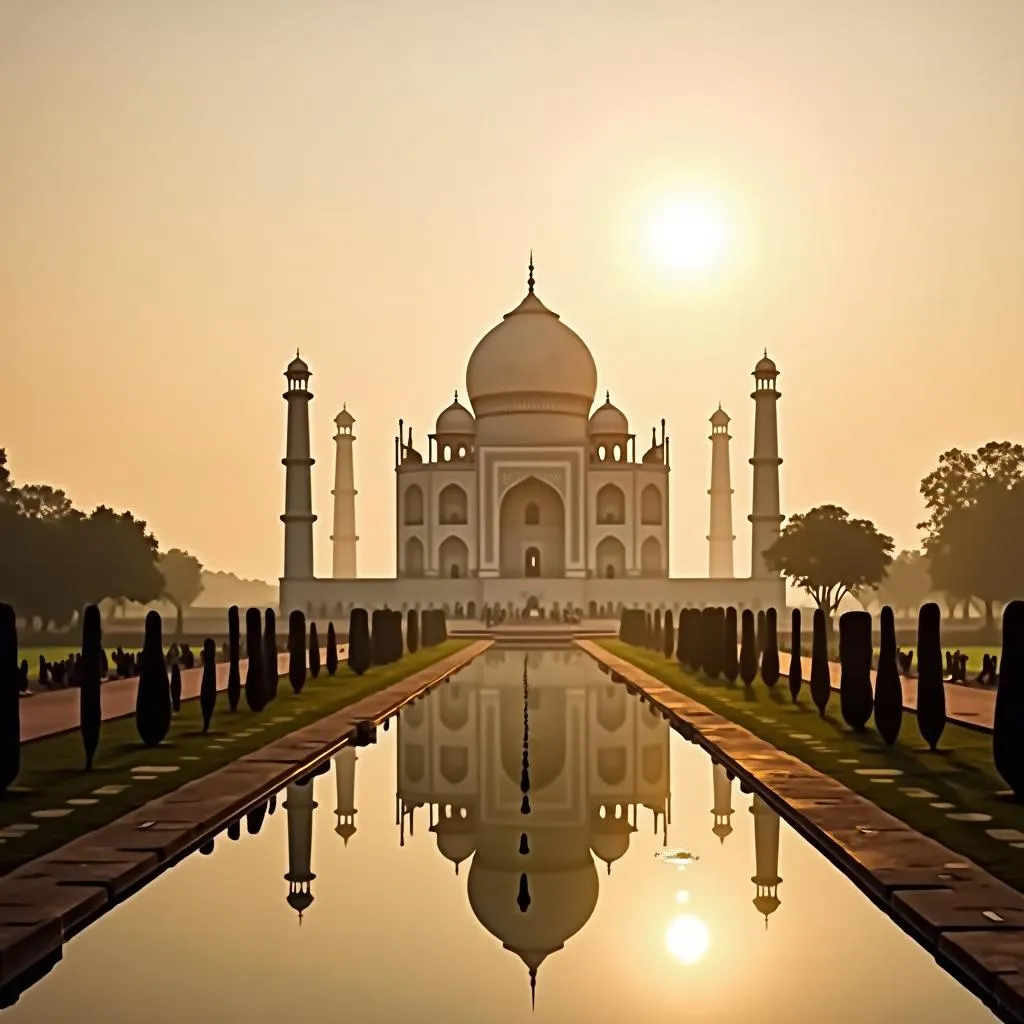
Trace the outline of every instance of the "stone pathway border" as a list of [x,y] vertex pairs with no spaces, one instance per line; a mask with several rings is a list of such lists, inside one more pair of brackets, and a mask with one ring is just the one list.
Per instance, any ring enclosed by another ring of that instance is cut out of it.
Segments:
[[63,942],[181,857],[239,817],[247,808],[266,798],[348,744],[371,742],[377,725],[483,653],[493,641],[480,640],[379,691],[146,804],[115,821],[22,866],[0,879],[0,985],[10,993],[44,974],[61,958]]
[[576,645],[636,690],[665,715],[685,738],[700,745],[759,795],[935,956],[936,960],[1005,1020],[1024,1022],[1024,895],[993,877],[976,865],[916,831],[835,780],[819,772],[598,645],[582,638]]
[[[30,699],[20,701],[21,739],[23,743],[79,728],[80,690],[70,688],[37,692]],[[105,681],[101,688],[103,721],[135,714],[138,677]],[[181,671],[183,701],[199,697],[203,670],[201,666],[193,669]],[[230,666],[229,662],[217,662],[217,687],[219,691],[226,690]],[[278,675],[287,674],[289,657],[286,652],[278,656]],[[338,644],[339,662],[347,659],[348,644]],[[247,668],[247,658],[239,662],[243,685]],[[322,649],[321,664],[326,662],[326,648]]]

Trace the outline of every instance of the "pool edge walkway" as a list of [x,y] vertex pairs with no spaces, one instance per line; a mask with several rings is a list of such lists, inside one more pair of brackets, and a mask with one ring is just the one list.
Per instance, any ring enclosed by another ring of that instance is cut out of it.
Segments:
[[686,739],[699,744],[771,805],[789,824],[839,868],[954,975],[1006,1021],[1024,1021],[1024,896],[965,858],[920,833],[845,786],[674,689],[638,667],[588,640],[576,639],[575,645],[650,701]]
[[371,743],[374,727],[485,652],[494,641],[481,639],[382,689],[147,803],[124,816],[18,868],[0,879],[0,988],[21,990],[61,959],[63,942],[184,855],[187,851],[237,818],[244,810],[306,772],[311,763],[324,760],[347,745]]

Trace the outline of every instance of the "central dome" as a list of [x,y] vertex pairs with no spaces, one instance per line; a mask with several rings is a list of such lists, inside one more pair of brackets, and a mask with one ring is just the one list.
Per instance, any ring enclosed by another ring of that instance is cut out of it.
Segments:
[[471,356],[467,368],[467,392],[476,417],[515,412],[551,412],[587,416],[593,403],[597,385],[596,364],[585,342],[540,301],[533,292],[532,267],[528,294],[518,306],[480,340]]

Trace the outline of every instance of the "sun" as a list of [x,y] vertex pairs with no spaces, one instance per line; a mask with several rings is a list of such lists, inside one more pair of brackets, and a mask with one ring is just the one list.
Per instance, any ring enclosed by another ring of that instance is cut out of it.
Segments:
[[692,965],[700,961],[708,950],[710,943],[709,931],[705,923],[699,918],[691,914],[676,916],[670,923],[665,934],[666,948],[672,956],[683,964]]
[[730,239],[728,223],[721,209],[708,199],[693,198],[664,207],[655,214],[650,223],[649,240],[652,251],[659,262],[670,269],[698,273],[713,270],[721,264],[728,250]]

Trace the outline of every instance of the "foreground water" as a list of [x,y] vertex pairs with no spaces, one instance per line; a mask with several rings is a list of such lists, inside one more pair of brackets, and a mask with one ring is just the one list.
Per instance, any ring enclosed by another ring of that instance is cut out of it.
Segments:
[[861,1022],[992,1021],[992,1014],[758,799],[745,796],[706,756],[577,652],[529,653],[525,685],[523,652],[492,650],[443,687],[404,711],[373,747],[345,750],[312,783],[287,787],[269,814],[242,822],[238,841],[221,834],[211,853],[188,858],[67,944],[64,960],[3,1014],[4,1024],[179,1022],[322,1020],[486,1022],[557,1021]]

